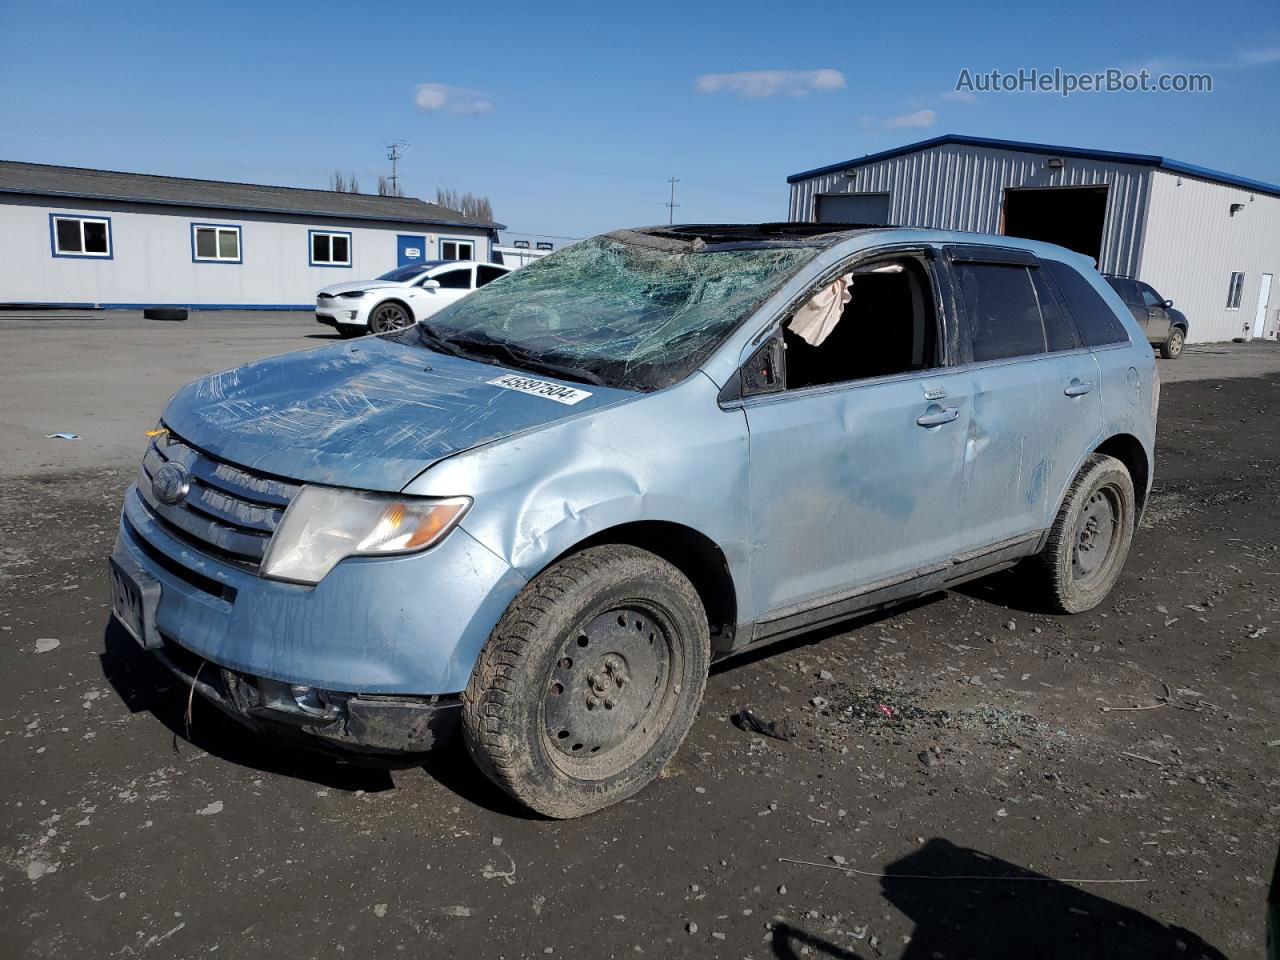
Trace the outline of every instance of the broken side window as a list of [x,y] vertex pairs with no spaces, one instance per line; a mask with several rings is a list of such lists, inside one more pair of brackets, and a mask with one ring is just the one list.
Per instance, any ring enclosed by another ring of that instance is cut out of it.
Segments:
[[783,326],[787,389],[845,382],[928,369],[939,366],[936,303],[928,272],[915,257],[902,257],[861,266],[856,271],[836,278],[801,305]]

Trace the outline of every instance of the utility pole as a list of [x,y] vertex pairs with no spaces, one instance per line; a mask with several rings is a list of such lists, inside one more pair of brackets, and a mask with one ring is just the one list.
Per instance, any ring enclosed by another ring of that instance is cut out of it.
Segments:
[[669,224],[674,224],[674,209],[681,205],[675,202],[675,186],[680,180],[673,175],[667,182],[670,184],[670,200],[666,205],[669,209]]
[[410,147],[408,142],[397,139],[387,144],[387,156],[391,163],[391,174],[389,180],[393,196],[400,196],[400,191],[398,185],[398,160],[403,157]]

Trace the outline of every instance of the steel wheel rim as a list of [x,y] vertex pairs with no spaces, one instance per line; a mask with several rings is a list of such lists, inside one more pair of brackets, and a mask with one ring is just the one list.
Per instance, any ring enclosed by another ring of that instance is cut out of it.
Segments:
[[409,326],[409,319],[404,310],[393,304],[385,304],[376,308],[370,322],[371,329],[376,333],[385,333],[404,328]]
[[659,738],[674,708],[683,666],[683,654],[674,638],[674,626],[662,610],[641,601],[629,601],[588,616],[563,640],[548,677],[541,712],[541,731],[548,758],[565,773],[582,780],[601,780],[621,773],[646,753]]
[[1120,547],[1123,516],[1123,503],[1115,487],[1109,484],[1098,489],[1088,498],[1077,519],[1073,533],[1071,564],[1072,579],[1078,584],[1087,588],[1104,579],[1110,569],[1116,552]]

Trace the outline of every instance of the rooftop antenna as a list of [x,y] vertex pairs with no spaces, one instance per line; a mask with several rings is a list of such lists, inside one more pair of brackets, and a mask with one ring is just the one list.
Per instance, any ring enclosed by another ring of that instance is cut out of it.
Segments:
[[391,174],[389,179],[392,195],[397,196],[401,194],[398,185],[398,161],[407,153],[411,146],[407,141],[397,139],[388,143],[386,149],[388,158],[391,162]]
[[670,198],[669,202],[665,204],[669,209],[669,225],[674,223],[674,209],[681,205],[675,202],[675,185],[681,181],[673,175],[667,182],[670,184]]

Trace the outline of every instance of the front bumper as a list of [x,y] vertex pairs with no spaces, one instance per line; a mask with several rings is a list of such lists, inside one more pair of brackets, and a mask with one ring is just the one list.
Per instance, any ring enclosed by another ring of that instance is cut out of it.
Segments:
[[126,569],[139,568],[160,587],[153,615],[155,632],[214,665],[253,677],[359,695],[424,697],[455,694],[466,687],[473,665],[494,625],[526,582],[520,574],[459,527],[435,547],[418,554],[381,558],[347,558],[314,587],[272,581],[212,556],[176,534],[152,514],[133,486],[129,488],[112,558]]
[[316,310],[316,322],[337,328],[341,326],[367,326],[367,311],[362,304],[358,307],[339,308],[336,300],[317,301]]
[[230,718],[263,737],[297,746],[309,751],[347,759],[353,754],[374,758],[392,758],[428,752],[446,745],[454,737],[462,710],[459,695],[421,698],[397,697],[374,697],[310,690],[313,705],[301,704],[294,688],[216,666],[165,637],[162,647],[151,652],[176,678]]

